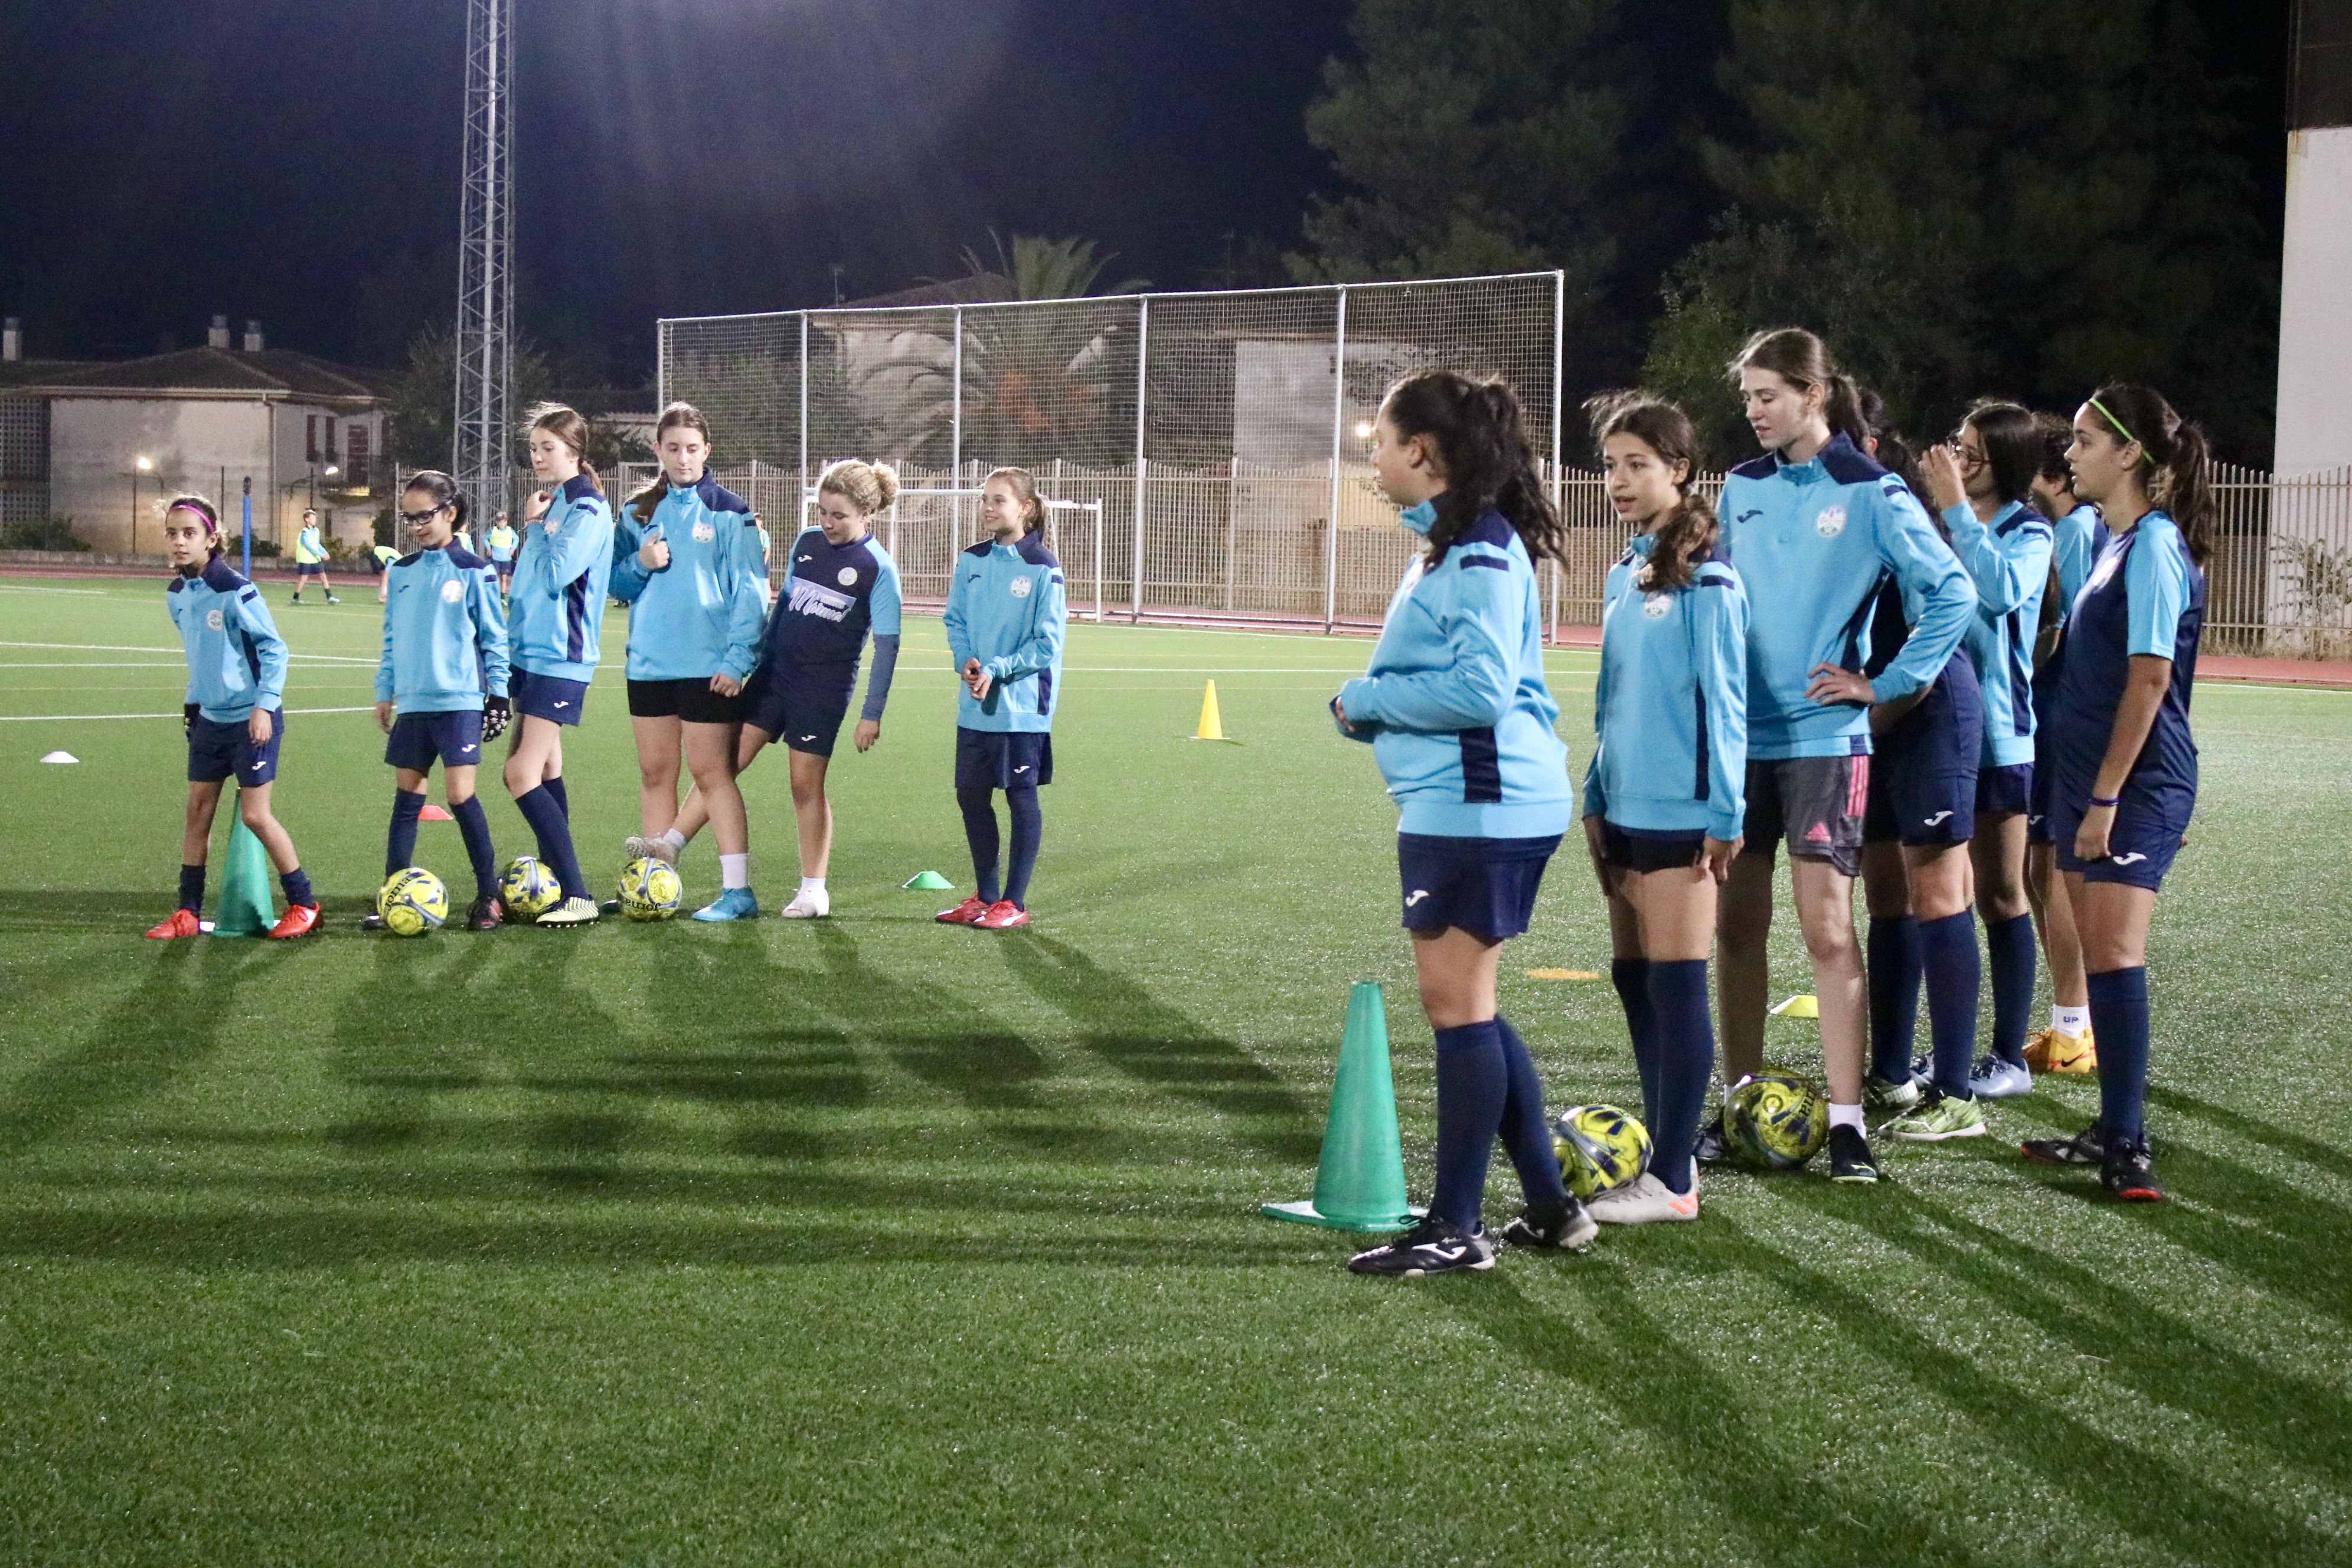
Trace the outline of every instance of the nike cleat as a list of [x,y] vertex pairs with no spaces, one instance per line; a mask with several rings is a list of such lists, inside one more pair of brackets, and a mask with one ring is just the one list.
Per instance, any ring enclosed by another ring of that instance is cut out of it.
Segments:
[[1535,1249],[1565,1249],[1581,1251],[1589,1247],[1598,1235],[1598,1226],[1588,1205],[1571,1194],[1564,1198],[1559,1206],[1543,1210],[1533,1205],[1505,1226],[1502,1238],[1512,1246]]
[[937,922],[945,924],[971,925],[987,913],[992,906],[976,897],[969,897],[954,907],[939,912],[934,918]]
[[599,920],[601,911],[595,901],[584,897],[569,897],[538,917],[536,924],[544,927],[578,927],[594,923]]
[[1879,1173],[1863,1131],[1847,1125],[1835,1125],[1831,1129],[1828,1146],[1832,1160],[1831,1180],[1843,1184],[1872,1184],[1879,1181]]
[[1603,1224],[1640,1225],[1652,1223],[1692,1221],[1698,1217],[1700,1204],[1696,1169],[1694,1162],[1688,1192],[1675,1194],[1655,1173],[1645,1172],[1631,1184],[1602,1192],[1589,1205],[1594,1220]]
[[2032,1072],[2021,1062],[2011,1062],[1992,1055],[1979,1060],[1970,1076],[1969,1086],[1972,1095],[1980,1100],[1996,1100],[2018,1097],[2032,1092]]
[[1914,1110],[1882,1126],[1880,1134],[1906,1142],[1930,1142],[1983,1136],[1990,1131],[1981,1110],[1973,1100],[1963,1100],[1931,1086]]
[[829,892],[823,889],[802,889],[780,913],[781,918],[793,919],[824,918],[830,915]]
[[2094,1033],[2086,1028],[2080,1037],[2071,1037],[2054,1030],[2047,1031],[2049,1037],[2045,1051],[2045,1064],[2042,1070],[2053,1074],[2087,1075],[2096,1072],[2097,1056]]
[[1352,1272],[1411,1279],[1446,1272],[1492,1269],[1495,1259],[1494,1246],[1481,1234],[1466,1234],[1444,1218],[1433,1213],[1394,1240],[1351,1257],[1348,1266]]
[[1871,1116],[1895,1116],[1909,1112],[1920,1103],[1926,1086],[1916,1074],[1898,1080],[1873,1073],[1864,1083],[1864,1104]]
[[2076,1167],[2105,1166],[2111,1140],[2102,1125],[2095,1121],[2074,1138],[2028,1141],[2020,1145],[2021,1155],[2029,1162],[2042,1164]]
[[1027,925],[1030,920],[1029,912],[1023,908],[1007,900],[1001,900],[988,908],[984,913],[971,922],[976,929],[997,931],[1017,928]]
[[170,940],[198,935],[201,931],[199,918],[195,912],[184,909],[174,910],[170,917],[147,931],[144,934],[146,940]]
[[322,920],[321,910],[316,904],[289,906],[267,934],[270,940],[283,940],[310,935],[320,929]]
[[691,918],[698,922],[714,923],[756,919],[760,912],[753,891],[747,887],[724,890],[712,903],[694,912]]

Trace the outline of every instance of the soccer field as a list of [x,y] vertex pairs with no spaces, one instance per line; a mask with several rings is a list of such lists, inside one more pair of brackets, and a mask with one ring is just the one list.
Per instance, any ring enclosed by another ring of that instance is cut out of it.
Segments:
[[[2352,1562],[2352,971],[2351,693],[2201,686],[2202,803],[2154,929],[2154,1138],[2168,1203],[2122,1207],[2087,1178],[2024,1167],[2014,1143],[2086,1121],[2095,1085],[2046,1079],[1972,1145],[1879,1145],[1885,1184],[1710,1173],[1699,1224],[1611,1232],[1586,1256],[1506,1256],[1492,1274],[1400,1284],[1346,1274],[1352,1237],[1258,1219],[1259,1202],[1307,1195],[1350,981],[1384,981],[1411,1185],[1426,1195],[1431,1049],[1396,920],[1392,814],[1367,751],[1336,737],[1323,703],[1369,653],[1361,640],[1073,625],[1031,929],[992,934],[933,925],[941,897],[898,889],[922,868],[971,882],[950,783],[954,686],[937,619],[912,618],[880,745],[835,759],[833,920],[362,937],[355,921],[379,880],[391,783],[369,707],[380,613],[363,588],[337,607],[270,604],[295,653],[278,805],[330,912],[320,940],[141,942],[171,906],[184,781],[182,666],[158,582],[0,580],[0,1560],[12,1563],[2308,1563]],[[1507,954],[1504,1005],[1537,1054],[1552,1102],[1640,1100],[1610,986],[1520,978],[1529,967],[1607,968],[1602,907],[1579,851],[1554,863],[1531,932]],[[607,878],[637,816],[616,616],[566,772],[584,864]],[[784,767],[772,757],[746,775],[757,890],[772,912],[796,879]],[[1548,661],[1578,773],[1590,756],[1592,653]],[[450,824],[425,826],[418,857],[465,897],[464,851]],[[1785,899],[1774,951],[1775,996],[1811,988]],[[1775,1059],[1816,1073],[1814,1026],[1774,1020]],[[1238,747],[1187,742],[1209,678]],[[520,816],[485,776],[501,856],[530,847]],[[706,843],[684,863],[689,905],[717,891]],[[1488,1219],[1517,1210],[1499,1150]]]

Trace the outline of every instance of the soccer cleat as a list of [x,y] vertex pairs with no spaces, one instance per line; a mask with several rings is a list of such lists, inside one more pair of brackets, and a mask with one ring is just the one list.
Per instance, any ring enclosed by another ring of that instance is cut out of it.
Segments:
[[780,913],[782,918],[798,919],[828,917],[830,912],[829,891],[823,889],[802,889]]
[[1990,1131],[1981,1110],[1973,1100],[1963,1100],[1931,1086],[1913,1110],[1881,1126],[1880,1133],[1905,1142],[1932,1142],[1985,1135]]
[[594,900],[583,897],[568,897],[541,915],[535,923],[541,926],[570,927],[595,923],[602,913]]
[[1732,1158],[1728,1144],[1723,1116],[1719,1110],[1717,1116],[1701,1126],[1694,1145],[1694,1157],[1700,1164],[1721,1164],[1729,1163]]
[[1864,1105],[1872,1116],[1893,1116],[1909,1112],[1920,1103],[1925,1087],[1916,1073],[1898,1081],[1872,1073],[1864,1083]]
[[2023,1063],[2008,1061],[1995,1056],[1988,1056],[1979,1061],[1969,1079],[1970,1092],[1979,1100],[1995,1100],[2017,1097],[2031,1092],[2032,1085],[2032,1072]]
[[1828,1146],[1832,1160],[1831,1180],[1848,1184],[1870,1184],[1879,1181],[1879,1173],[1865,1138],[1861,1131],[1848,1125],[1833,1125],[1830,1131]]
[[976,897],[969,897],[954,907],[939,912],[934,918],[937,922],[945,924],[971,925],[988,912],[992,906]]
[[691,918],[696,921],[714,923],[758,918],[759,909],[753,892],[749,887],[724,890],[711,904],[695,911]]
[[341,602],[339,597],[331,593],[326,595],[326,602],[331,605],[338,605]]
[[677,862],[677,855],[665,837],[629,836],[625,842],[624,864],[641,858],[657,859],[674,867]]
[[185,909],[177,909],[170,917],[147,931],[144,935],[147,940],[169,940],[199,935],[201,929],[198,914]]
[[1600,1223],[1630,1225],[1696,1220],[1700,1206],[1696,1169],[1694,1162],[1688,1192],[1674,1194],[1656,1174],[1645,1172],[1633,1183],[1602,1193],[1589,1205],[1593,1218]]
[[1353,1256],[1347,1266],[1354,1272],[1411,1279],[1459,1270],[1488,1270],[1494,1267],[1495,1248],[1483,1234],[1465,1234],[1442,1216],[1432,1214],[1390,1242]]
[[2161,1202],[2164,1194],[2152,1174],[2150,1155],[2145,1138],[2116,1138],[2107,1144],[2100,1177],[2105,1189],[2121,1202]]
[[503,923],[504,912],[501,903],[496,897],[483,896],[476,899],[469,907],[466,918],[467,929],[476,931],[485,931],[497,929]]
[[1502,1238],[1512,1246],[1528,1248],[1585,1250],[1598,1235],[1598,1226],[1587,1204],[1570,1194],[1558,1208],[1546,1211],[1531,1206],[1506,1226]]
[[1030,919],[1028,911],[1008,900],[1001,900],[988,908],[984,913],[971,922],[974,928],[992,931],[1011,929],[1027,925]]
[[322,922],[321,910],[316,904],[305,905],[289,905],[266,936],[273,940],[282,940],[306,936],[317,932]]
[[2029,1162],[2043,1164],[2068,1166],[2100,1166],[2105,1164],[2110,1140],[2103,1125],[2095,1121],[2074,1138],[2027,1141],[2019,1146],[2021,1156]]
[[2055,1074],[2085,1075],[2095,1073],[2097,1067],[2097,1054],[2093,1032],[2087,1028],[2078,1038],[2053,1031],[2047,1047],[2044,1070]]
[[372,911],[362,917],[360,925],[362,931],[374,932],[383,931],[388,928],[383,916],[380,911]]

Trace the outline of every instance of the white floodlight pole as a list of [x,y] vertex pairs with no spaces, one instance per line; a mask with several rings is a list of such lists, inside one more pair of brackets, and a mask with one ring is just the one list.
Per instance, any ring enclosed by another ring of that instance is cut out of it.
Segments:
[[1336,619],[1336,580],[1341,481],[1341,459],[1344,420],[1346,326],[1348,293],[1345,284],[1338,287],[1338,300],[1334,370],[1334,395],[1326,562],[1326,584],[1324,629],[1327,635],[1332,632]]

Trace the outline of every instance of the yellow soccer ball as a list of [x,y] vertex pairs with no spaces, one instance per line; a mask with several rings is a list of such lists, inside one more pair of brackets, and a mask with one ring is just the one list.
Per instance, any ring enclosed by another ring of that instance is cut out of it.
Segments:
[[530,856],[518,856],[509,861],[502,872],[499,885],[501,908],[506,918],[528,922],[535,920],[562,900],[561,883],[551,869]]
[[656,858],[639,858],[629,862],[621,872],[617,894],[623,912],[633,921],[648,921],[666,920],[675,917],[682,899],[682,884],[676,868],[666,861]]
[[1826,1143],[1828,1133],[1827,1100],[1810,1084],[1796,1078],[1776,1074],[1756,1074],[1743,1079],[1726,1094],[1723,1116],[1727,1146],[1746,1163],[1762,1170],[1792,1170],[1803,1166]]
[[1558,1117],[1555,1128],[1555,1147],[1568,1187],[1576,1197],[1584,1200],[1636,1180],[1647,1167],[1652,1152],[1652,1139],[1643,1125],[1627,1111],[1608,1104],[1573,1106]]
[[419,936],[443,924],[447,917],[447,893],[443,884],[432,872],[412,867],[395,874],[385,884],[378,897],[379,910],[389,931],[403,937]]

